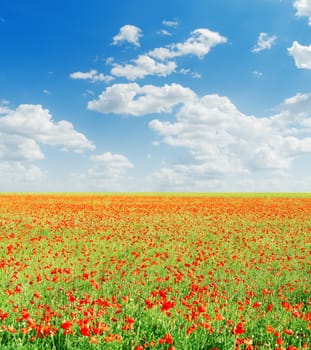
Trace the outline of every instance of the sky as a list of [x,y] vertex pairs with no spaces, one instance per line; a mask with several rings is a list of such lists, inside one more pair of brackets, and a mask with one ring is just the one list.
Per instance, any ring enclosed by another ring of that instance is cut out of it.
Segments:
[[35,192],[105,192],[126,191],[239,192],[280,191],[311,192],[311,0],[74,0],[0,0],[0,191]]

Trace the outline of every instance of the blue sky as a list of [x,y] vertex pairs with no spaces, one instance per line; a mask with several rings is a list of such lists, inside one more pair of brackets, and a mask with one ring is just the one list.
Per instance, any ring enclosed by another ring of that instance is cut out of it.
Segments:
[[0,191],[310,191],[311,172],[311,0],[165,0],[137,0],[43,1],[2,0],[0,6]]

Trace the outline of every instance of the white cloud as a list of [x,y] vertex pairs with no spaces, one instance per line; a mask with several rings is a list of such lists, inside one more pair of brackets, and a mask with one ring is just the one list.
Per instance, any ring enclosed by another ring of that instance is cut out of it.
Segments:
[[179,72],[180,74],[185,75],[189,75],[193,78],[197,79],[201,78],[201,74],[197,73],[198,72],[193,72],[189,69],[181,68]]
[[302,155],[311,153],[311,94],[299,94],[285,101],[279,108],[279,113],[270,117],[264,118],[245,115],[236,108],[228,98],[217,95],[196,96],[184,103],[176,113],[176,121],[153,120],[148,124],[160,137],[163,143],[169,146],[182,148],[188,151],[190,158],[187,162],[165,166],[150,177],[162,185],[166,181],[186,189],[188,185],[193,188],[206,188],[215,181],[221,181],[225,177],[234,177],[246,178],[252,174],[263,172],[288,172],[294,160]]
[[71,73],[70,76],[71,79],[89,80],[90,81],[93,83],[98,82],[103,82],[108,83],[114,79],[114,78],[108,75],[106,75],[102,73],[98,73],[98,71],[93,69],[88,72],[79,72],[81,71]]
[[298,93],[294,96],[285,100],[282,104],[278,107],[279,113],[275,115],[271,118],[272,123],[274,127],[283,130],[284,135],[295,136],[301,139],[306,136],[311,135],[311,93],[307,94]]
[[310,189],[309,186],[311,180],[311,176],[306,176],[302,177],[300,176],[277,172],[279,173],[272,173],[263,174],[261,173],[257,174],[253,174],[248,177],[234,179],[231,183],[227,184],[225,189],[231,191],[234,187],[234,191],[240,192],[246,189],[250,192],[301,192],[299,191],[309,192]]
[[162,35],[167,36],[171,36],[172,34],[168,31],[165,29],[163,29],[159,31],[156,33]]
[[269,34],[261,32],[259,35],[257,42],[257,44],[253,47],[252,51],[253,53],[257,53],[264,50],[268,50],[272,48],[272,47],[275,43],[277,38],[277,36],[273,35],[269,36]]
[[130,180],[127,175],[128,171],[134,167],[133,163],[129,161],[127,157],[123,155],[119,154],[114,154],[110,152],[107,152],[102,154],[91,156],[90,159],[93,165],[83,174],[72,174],[78,181],[82,181],[88,183],[92,189],[98,189],[112,191],[118,191],[126,188],[123,182],[127,183]]
[[297,68],[304,69],[311,69],[311,45],[307,46],[300,45],[297,41],[294,41],[292,45],[288,50],[289,54],[293,57]]
[[300,191],[309,192],[311,180],[311,176],[300,176],[288,174],[278,171],[261,172],[248,174],[226,174],[224,177],[218,176],[214,178],[206,176],[202,178],[195,173],[190,173],[189,169],[185,169],[175,166],[163,167],[146,178],[146,183],[148,186],[148,191],[177,191],[182,192],[186,191],[193,192],[233,192],[231,191],[240,192],[295,192]]
[[105,174],[106,177],[114,177],[112,178],[118,177],[124,175],[127,170],[133,168],[134,166],[127,158],[126,156],[119,154],[112,154],[111,152],[108,152],[98,155],[91,156],[91,159],[94,164],[93,173],[100,173],[101,175]]
[[[85,150],[93,150],[95,147],[83,134],[76,131],[70,122],[62,120],[58,122],[54,122],[51,115],[47,109],[43,109],[41,105],[22,104],[15,110],[9,110],[5,115],[0,117],[0,132],[2,136],[0,143],[2,146],[2,157],[6,158],[10,155],[12,150],[25,159],[39,159],[43,157],[38,144],[45,144],[55,146],[59,146],[66,149],[70,149],[79,153]],[[32,157],[28,156],[32,153]]]
[[24,161],[22,160],[31,161],[40,160],[44,158],[44,154],[42,152],[38,143],[34,140],[29,138],[14,134],[4,134],[0,132],[0,160]]
[[260,71],[255,70],[251,73],[257,78],[262,78],[263,77],[263,73]]
[[193,31],[190,36],[185,42],[179,43],[175,43],[171,44],[166,47],[157,48],[149,52],[148,55],[155,58],[160,60],[164,60],[182,56],[187,55],[193,55],[202,58],[210,52],[211,48],[217,45],[227,42],[227,38],[221,36],[218,32],[214,32],[210,30],[205,28],[201,28]]
[[180,23],[176,20],[163,20],[162,23],[163,25],[168,27],[172,27],[176,28],[179,24]]
[[92,96],[96,95],[94,94],[96,93],[92,90],[88,89],[86,89],[84,93],[81,95],[86,98]]
[[294,3],[294,7],[295,7],[297,12],[296,13],[297,16],[301,16],[308,17],[309,23],[310,26],[311,24],[311,0],[296,0]]
[[202,173],[204,166],[199,168],[194,165],[183,165],[179,165],[163,166],[157,171],[150,175],[146,179],[146,183],[150,185],[150,190],[155,191],[182,191],[180,192],[188,191],[192,192],[199,191],[213,191],[221,186],[222,181],[221,176],[219,179],[219,174],[214,176],[207,175]]
[[133,60],[133,64],[127,64],[123,66],[118,64],[114,64],[113,68],[111,70],[111,74],[115,76],[121,77],[125,77],[129,80],[135,80],[139,78],[143,78],[148,75],[166,76],[170,74],[175,71],[176,67],[176,62],[170,62],[160,63],[155,61],[154,59],[147,55],[140,55],[137,59]]
[[104,113],[127,114],[137,116],[155,113],[174,113],[177,121],[152,120],[149,125],[159,136],[162,142],[172,147],[179,147],[187,150],[190,157],[189,164],[178,164],[166,169],[163,174],[175,174],[179,179],[191,174],[203,179],[214,179],[219,176],[227,174],[247,174],[260,171],[286,171],[291,168],[292,161],[301,155],[311,153],[311,123],[310,119],[311,101],[311,94],[299,94],[286,100],[279,107],[279,113],[265,118],[246,115],[239,111],[228,98],[214,94],[199,97],[190,89],[177,84],[167,85],[160,87],[150,85],[140,86],[135,83],[130,84],[117,84],[108,88],[100,95],[98,100],[90,101],[88,108]]
[[10,112],[9,103],[10,102],[4,99],[1,99],[0,102],[0,117],[2,114],[6,114]]
[[168,60],[177,57],[187,55],[194,55],[202,59],[213,47],[228,40],[217,32],[213,32],[207,29],[196,29],[186,41],[182,43],[175,43],[167,46],[154,49],[146,54],[140,55],[135,59],[131,61],[131,63],[123,65],[115,63],[111,70],[111,74],[118,77],[125,77],[129,80],[133,81],[137,79],[141,79],[149,75],[163,76],[165,77],[176,71],[177,65],[174,61]]
[[108,65],[110,65],[114,62],[114,58],[112,57],[107,57],[105,60],[105,64]]
[[88,109],[97,111],[101,113],[110,113],[128,115],[138,116],[155,113],[170,113],[176,105],[183,103],[190,98],[193,98],[194,94],[192,90],[177,84],[165,85],[163,87],[159,87],[152,85],[147,85],[141,86],[135,83],[128,84],[116,84],[109,87],[104,91],[102,93],[97,100],[90,101],[88,104]]
[[31,183],[36,184],[40,183],[47,176],[46,172],[42,171],[38,166],[31,164],[25,164],[21,162],[17,161],[2,161],[0,164],[0,172],[1,176],[0,181],[0,186],[6,186],[11,185],[15,188],[18,183],[27,184]]
[[43,180],[47,177],[47,173],[33,163],[42,160],[45,156],[41,148],[42,145],[47,145],[59,147],[63,150],[71,150],[75,152],[80,153],[86,150],[92,150],[96,148],[83,134],[76,131],[70,122],[63,120],[55,122],[47,109],[44,109],[41,105],[23,104],[19,105],[15,110],[11,109],[7,101],[1,102],[0,107],[0,188],[15,190],[19,188],[24,189],[23,185],[27,185],[27,188],[38,189],[41,185]]
[[102,113],[126,114],[137,116],[155,113],[171,113],[176,116],[176,121],[154,119],[149,124],[150,128],[159,136],[157,143],[161,142],[171,147],[184,149],[188,155],[187,161],[164,166],[152,175],[150,179],[162,184],[176,183],[175,189],[201,188],[207,188],[220,182],[225,176],[246,178],[261,172],[268,173],[285,173],[290,171],[293,162],[296,158],[306,154],[311,154],[311,94],[298,94],[284,101],[278,108],[278,113],[269,117],[262,118],[246,115],[238,110],[228,98],[216,94],[199,97],[190,89],[177,84],[165,85],[161,87],[150,85],[140,86],[135,83],[130,84],[116,84],[106,89],[97,100],[89,102],[89,109],[96,110]]
[[133,25],[123,25],[125,26],[121,27],[119,33],[113,37],[113,44],[116,45],[120,43],[127,42],[132,44],[138,47],[140,46],[139,40],[142,35],[142,30],[139,28]]

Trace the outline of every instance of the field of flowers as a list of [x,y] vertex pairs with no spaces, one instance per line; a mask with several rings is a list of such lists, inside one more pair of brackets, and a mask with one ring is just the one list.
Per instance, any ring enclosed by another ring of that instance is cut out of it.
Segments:
[[0,349],[14,350],[23,349],[124,349],[128,350],[159,349],[169,350],[238,349],[311,349],[311,197],[244,197],[189,195],[50,195],[24,195],[2,194],[0,198]]

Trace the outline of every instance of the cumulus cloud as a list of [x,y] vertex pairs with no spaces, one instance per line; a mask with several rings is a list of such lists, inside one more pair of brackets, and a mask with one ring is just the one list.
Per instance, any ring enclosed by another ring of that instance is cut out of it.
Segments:
[[36,184],[42,181],[47,176],[46,172],[42,171],[39,167],[33,164],[26,164],[22,162],[16,161],[2,161],[0,164],[0,174],[1,172],[0,186],[8,186],[13,185],[15,189],[16,184],[20,183],[25,184],[32,184],[30,183]]
[[311,24],[311,1],[309,0],[295,0],[294,5],[294,6],[296,10],[296,15],[299,16],[308,17],[309,23],[310,26]]
[[[98,155],[91,156],[91,159],[94,164],[91,173],[94,174],[100,174],[100,176],[109,177],[107,178],[114,177],[112,178],[123,176],[127,170],[133,168],[134,166],[127,158],[126,156],[119,154],[112,154],[111,152],[108,152]],[[89,173],[90,175],[90,170]]]
[[195,181],[197,185],[208,187],[216,184],[226,176],[239,177],[247,177],[261,172],[268,173],[277,172],[285,174],[290,170],[294,160],[301,156],[311,154],[311,94],[298,94],[285,100],[282,104],[277,107],[277,113],[267,117],[258,117],[244,114],[226,97],[215,94],[200,96],[190,89],[178,84],[160,86],[148,85],[141,86],[135,83],[129,84],[116,84],[106,89],[97,100],[89,101],[89,109],[103,113],[126,114],[136,116],[156,113],[161,114],[171,114],[170,119],[154,119],[148,124],[158,137],[156,143],[162,143],[168,146],[185,150],[188,156],[187,161],[164,166],[149,177],[159,183],[173,183],[185,189]]
[[294,41],[292,45],[288,50],[289,53],[294,59],[296,67],[302,69],[311,69],[311,45],[307,46],[304,46],[300,44],[296,41]]
[[15,190],[19,188],[24,189],[23,185],[35,189],[40,188],[40,183],[47,177],[47,173],[34,163],[46,158],[41,148],[42,145],[48,145],[66,150],[71,150],[78,153],[88,150],[92,150],[96,147],[83,134],[78,132],[70,122],[63,120],[55,122],[47,109],[44,109],[41,105],[23,104],[19,105],[16,109],[11,109],[7,101],[0,102],[0,172],[1,176],[0,183],[0,188]]
[[161,60],[165,60],[177,57],[188,55],[193,55],[202,58],[210,52],[211,48],[217,45],[228,42],[226,38],[218,33],[205,28],[200,28],[192,31],[190,36],[185,42],[179,43],[174,43],[164,47],[157,48],[149,52],[148,55],[154,58]]
[[253,47],[252,51],[253,53],[257,53],[264,50],[268,50],[272,48],[272,47],[275,43],[277,39],[277,36],[273,35],[270,36],[268,33],[264,33],[262,31],[259,35],[257,42],[257,44]]
[[170,113],[174,107],[179,104],[194,96],[193,91],[178,84],[165,85],[161,87],[150,85],[141,86],[136,83],[131,83],[129,84],[116,84],[109,87],[99,96],[97,100],[90,101],[88,104],[88,109],[100,112],[101,113],[110,113],[128,115],[138,116],[155,113]]
[[74,178],[80,180],[85,181],[90,184],[90,188],[95,188],[112,191],[124,189],[123,187],[123,181],[127,182],[129,179],[127,174],[130,169],[134,168],[134,164],[125,156],[121,154],[114,154],[110,152],[104,152],[106,153],[91,156],[90,159],[92,164],[85,174],[73,174]]
[[[175,72],[177,65],[172,59],[178,57],[186,55],[194,55],[200,58],[203,58],[210,51],[212,47],[227,41],[227,39],[216,32],[211,31],[208,29],[202,28],[204,29],[197,29],[191,33],[190,37],[185,42],[179,43],[174,43],[165,47],[160,47],[150,51],[148,53],[140,55],[129,63],[124,65],[116,63],[113,64],[113,68],[111,70],[111,75],[118,77],[124,77],[132,81],[143,78],[149,75],[161,76],[165,77]],[[169,35],[170,33],[165,31],[161,34]]]
[[[70,149],[78,153],[80,153],[86,150],[92,150],[96,148],[83,134],[76,131],[70,122],[63,120],[58,122],[54,122],[50,113],[40,105],[22,104],[15,110],[11,110],[6,114],[0,118],[0,133],[2,134],[1,143],[6,145],[6,147],[15,140],[19,142],[23,140],[23,144],[27,143],[30,149],[37,150],[34,154],[39,154],[39,146],[34,146],[35,143],[40,143],[49,145],[62,147],[64,149]],[[10,140],[10,142],[4,141],[6,140]]]
[[285,135],[297,137],[300,140],[306,136],[311,135],[311,93],[299,93],[294,96],[287,99],[278,107],[279,113],[275,114],[271,119],[272,125],[276,128],[281,129]]
[[284,100],[284,101],[278,108],[283,111],[283,115],[286,111],[286,114],[290,113],[298,115],[305,117],[311,116],[311,93],[297,93],[297,94],[291,97]]
[[98,82],[103,82],[107,83],[111,82],[114,78],[112,76],[106,75],[102,73],[98,73],[98,71],[93,69],[88,72],[79,72],[81,71],[74,72],[70,74],[70,78],[72,79],[79,80],[77,79],[83,80],[87,80],[93,83]]
[[143,78],[149,75],[163,76],[167,76],[176,70],[176,63],[170,61],[163,63],[154,61],[154,59],[147,55],[140,55],[137,59],[133,60],[131,64],[127,64],[123,66],[119,64],[115,64],[111,70],[111,74],[118,77],[125,77],[129,80],[134,80]]
[[119,33],[113,37],[113,43],[114,45],[121,44],[125,42],[131,43],[135,46],[139,47],[140,45],[139,40],[141,36],[142,38],[142,31],[139,27],[132,25],[123,25],[125,26],[121,27]]
[[214,94],[201,97],[196,96],[182,104],[176,115],[176,121],[169,121],[154,119],[149,124],[151,129],[155,131],[163,143],[172,147],[179,147],[188,151],[190,158],[187,163],[180,164],[166,165],[152,175],[152,180],[174,182],[181,185],[192,184],[194,180],[201,186],[211,184],[225,176],[239,176],[244,177],[261,172],[287,172],[296,158],[311,153],[311,112],[311,94],[299,94],[284,101],[279,107],[279,113],[265,118],[246,115],[239,111],[227,97]]
[[35,140],[19,135],[2,133],[0,132],[1,139],[0,144],[0,159],[3,160],[21,161],[25,160],[30,161],[40,160],[44,158],[44,155],[41,150],[39,144]]

